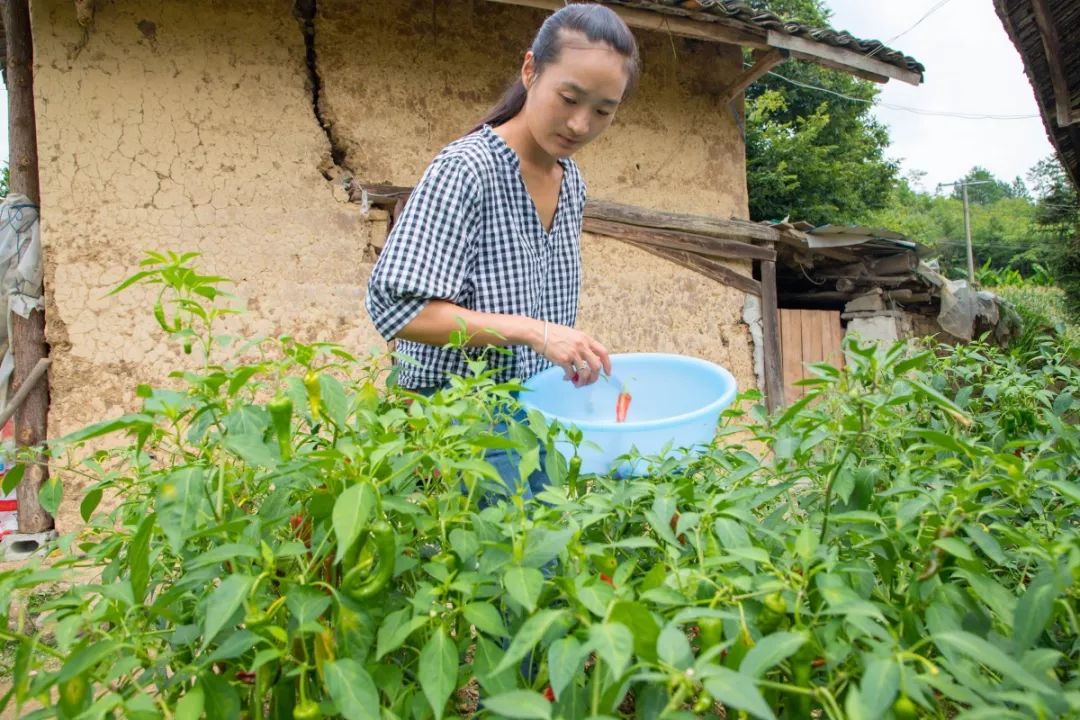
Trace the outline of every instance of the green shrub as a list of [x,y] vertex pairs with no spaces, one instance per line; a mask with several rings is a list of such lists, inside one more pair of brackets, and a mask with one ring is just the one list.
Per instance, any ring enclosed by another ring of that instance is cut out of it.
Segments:
[[[376,370],[338,348],[285,339],[261,344],[266,360],[215,364],[177,375],[183,390],[141,388],[141,411],[87,428],[53,447],[57,461],[103,433],[127,438],[120,449],[92,454],[70,469],[96,479],[82,503],[89,529],[63,538],[61,557],[48,567],[27,566],[0,573],[1,638],[17,644],[10,690],[1,701],[26,717],[248,717],[445,718],[459,713],[504,718],[700,717],[741,712],[756,718],[1049,717],[1080,713],[1078,601],[1080,494],[1079,373],[1053,342],[1041,343],[1026,360],[977,343],[940,356],[898,345],[885,353],[848,343],[845,369],[816,364],[806,397],[773,418],[759,404],[746,414],[727,413],[717,447],[683,467],[678,458],[655,464],[648,478],[574,480],[558,454],[548,454],[552,488],[533,501],[513,496],[485,505],[479,499],[502,486],[482,457],[486,448],[509,445],[522,453],[524,477],[563,431],[534,417],[499,437],[490,430],[517,385],[494,383],[478,361],[471,376],[429,399],[378,386]],[[217,286],[174,255],[150,266],[142,280],[165,282],[164,310],[177,290],[187,301],[161,324],[182,339],[209,314],[191,299]],[[20,613],[16,598],[60,579],[71,589],[46,601],[34,631]],[[104,492],[116,493],[122,503],[108,515],[91,517]]]

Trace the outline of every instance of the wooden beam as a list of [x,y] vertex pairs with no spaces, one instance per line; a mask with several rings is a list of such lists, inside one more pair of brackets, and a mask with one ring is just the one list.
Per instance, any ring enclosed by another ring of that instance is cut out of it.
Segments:
[[1031,0],[1031,6],[1035,22],[1041,37],[1055,98],[1057,126],[1066,127],[1080,120],[1080,116],[1075,116],[1072,111],[1070,93],[1062,59],[1062,51],[1059,37],[1047,4],[1045,0]]
[[828,45],[785,33],[769,30],[766,37],[768,45],[789,50],[793,56],[805,56],[816,61],[827,61],[835,64],[848,71],[857,70],[877,76],[892,78],[917,86],[923,82],[920,74],[847,49]]
[[585,217],[618,222],[645,227],[674,230],[720,238],[726,238],[743,241],[763,241],[772,242],[779,239],[780,233],[773,227],[745,220],[720,218],[662,211],[599,200],[589,199],[584,210]]
[[[723,219],[714,217],[654,210],[641,207],[589,198],[584,211],[585,218],[615,222],[642,227],[675,231],[743,242],[757,241],[768,242],[790,239],[798,245],[797,237],[806,237],[800,232],[788,229],[782,233],[772,226],[739,219]],[[414,191],[412,187],[354,182],[351,192],[352,202],[360,202],[361,191],[365,192],[370,203],[391,209],[402,199],[407,197]]]
[[[8,84],[10,193],[24,195],[35,205],[40,205],[40,195],[33,80],[33,48],[29,0],[5,0],[2,11],[7,53],[6,79]],[[11,345],[14,361],[11,390],[17,394],[39,362],[49,354],[45,338],[45,317],[42,310],[33,310],[28,319],[11,312]],[[27,466],[24,476],[17,488],[18,528],[21,533],[40,533],[51,529],[55,523],[40,505],[39,490],[48,478],[48,467],[41,455],[39,461]],[[15,411],[15,436],[17,445],[22,448],[39,448],[47,441],[47,426],[49,399],[48,382],[38,382],[26,395],[26,399]]]
[[623,239],[645,244],[697,253],[705,256],[741,260],[761,259],[766,260],[775,260],[776,254],[773,249],[728,239],[724,239],[677,231],[641,227],[618,222],[585,217],[583,229],[588,232],[598,233],[617,239]]
[[657,256],[698,272],[722,284],[757,296],[761,296],[761,284],[752,278],[734,271],[715,260],[687,252],[648,245],[631,241],[623,241]]
[[743,93],[750,85],[758,80],[767,72],[785,60],[788,54],[785,50],[773,49],[759,55],[756,51],[754,64],[746,70],[720,93],[720,103],[725,105]]
[[764,374],[766,403],[769,410],[773,412],[784,405],[784,382],[782,349],[780,337],[780,317],[777,299],[776,264],[772,261],[761,261],[761,301],[763,336]]
[[[766,48],[765,32],[747,28],[733,26],[718,18],[714,21],[697,20],[670,14],[618,6],[607,6],[614,11],[631,27],[660,32],[690,38],[730,44],[754,48]],[[522,6],[552,11],[562,8],[566,3],[562,0],[488,0],[501,4]]]

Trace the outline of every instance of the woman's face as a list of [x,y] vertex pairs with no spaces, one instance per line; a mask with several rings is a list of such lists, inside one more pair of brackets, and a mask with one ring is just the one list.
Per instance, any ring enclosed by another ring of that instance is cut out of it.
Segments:
[[564,34],[558,60],[548,65],[537,76],[531,51],[527,53],[522,71],[522,79],[528,89],[528,95],[523,110],[528,127],[539,146],[552,157],[566,157],[571,155],[596,137],[610,125],[628,83],[626,58],[605,43],[591,42],[583,35],[577,32]]

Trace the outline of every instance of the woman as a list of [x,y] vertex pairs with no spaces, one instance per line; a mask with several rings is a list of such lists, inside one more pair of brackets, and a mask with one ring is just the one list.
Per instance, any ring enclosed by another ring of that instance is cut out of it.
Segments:
[[[390,235],[370,278],[366,307],[376,327],[385,339],[398,338],[398,351],[417,362],[402,365],[398,383],[406,388],[427,394],[444,385],[448,374],[466,374],[466,361],[460,351],[443,347],[463,325],[470,347],[505,346],[511,352],[489,356],[497,379],[527,378],[553,364],[563,367],[566,379],[578,387],[590,384],[611,370],[607,350],[593,338],[575,329],[581,270],[579,245],[586,186],[570,156],[605,130],[638,74],[638,50],[630,30],[611,9],[597,4],[573,4],[559,10],[545,20],[524,59],[519,78],[473,132],[444,148],[426,170]],[[488,457],[511,486],[517,473],[511,461],[508,478],[502,458]],[[544,480],[529,478],[532,491]]]

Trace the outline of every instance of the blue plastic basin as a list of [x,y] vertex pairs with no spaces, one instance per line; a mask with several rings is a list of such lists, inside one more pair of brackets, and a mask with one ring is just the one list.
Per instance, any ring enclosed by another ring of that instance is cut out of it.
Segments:
[[[618,458],[635,448],[643,456],[660,457],[668,445],[667,455],[698,452],[713,441],[720,413],[733,402],[737,390],[736,381],[729,371],[711,362],[687,356],[657,353],[630,353],[611,355],[613,375],[625,384],[632,400],[625,423],[615,423],[615,406],[621,387],[603,378],[588,386],[579,389],[563,379],[563,370],[556,366],[529,378],[520,399],[525,407],[539,410],[549,421],[555,420],[564,426],[575,426],[582,431],[584,441],[580,450],[583,473],[602,474],[614,472],[623,476],[644,474],[647,464],[618,462]],[[571,457],[574,448],[563,440],[558,447],[564,456]]]

